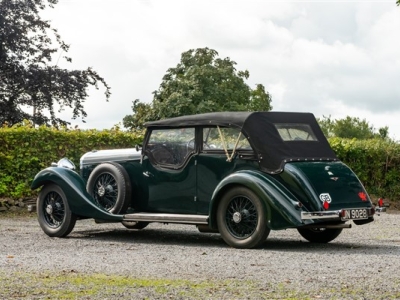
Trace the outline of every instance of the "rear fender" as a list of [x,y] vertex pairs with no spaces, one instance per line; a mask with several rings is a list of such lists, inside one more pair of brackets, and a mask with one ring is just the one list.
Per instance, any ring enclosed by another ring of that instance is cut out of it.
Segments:
[[239,171],[224,178],[218,185],[213,193],[210,205],[210,228],[217,228],[216,220],[216,216],[219,202],[225,191],[234,186],[245,186],[254,192],[262,201],[266,210],[266,216],[268,220],[268,227],[271,229],[281,229],[295,227],[302,225],[301,216],[301,209],[297,206],[298,202],[295,197],[290,191],[271,176],[257,171]]
[[31,189],[36,189],[51,182],[58,185],[62,189],[66,196],[70,208],[73,213],[79,216],[93,218],[101,220],[114,221],[122,221],[124,215],[113,215],[102,209],[96,205],[92,196],[88,193],[87,193],[85,184],[81,177],[74,171],[66,168],[58,167],[49,167],[39,172],[35,177],[31,185]]

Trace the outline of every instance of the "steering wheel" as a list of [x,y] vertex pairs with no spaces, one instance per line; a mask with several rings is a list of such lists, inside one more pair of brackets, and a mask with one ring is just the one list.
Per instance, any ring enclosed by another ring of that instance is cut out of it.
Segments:
[[192,139],[188,141],[186,145],[187,151],[188,153],[194,150],[195,146],[195,139]]
[[151,153],[157,163],[164,164],[176,164],[176,161],[174,155],[171,151],[170,149],[163,145],[160,145],[150,152]]

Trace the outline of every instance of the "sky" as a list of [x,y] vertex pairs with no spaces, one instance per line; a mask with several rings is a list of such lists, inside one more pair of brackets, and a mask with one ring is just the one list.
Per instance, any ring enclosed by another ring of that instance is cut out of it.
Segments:
[[158,89],[168,69],[177,65],[183,52],[192,49],[208,47],[217,51],[220,58],[228,57],[237,63],[237,70],[249,70],[250,76],[246,82],[252,89],[260,82],[271,95],[273,111],[288,111],[311,112],[317,117],[331,116],[334,120],[348,116],[365,119],[377,129],[388,125],[390,137],[400,141],[400,9],[395,0],[387,1],[323,1],[197,0],[60,0],[54,9],[47,8],[43,13],[43,18],[50,21],[70,48],[68,54],[73,60],[72,64],[59,59],[58,66],[70,69],[85,69],[92,66],[110,85],[112,94],[109,102],[105,101],[104,90],[100,85],[99,90],[90,89],[90,96],[83,105],[87,113],[86,124],[79,119],[71,120],[72,112],[65,109],[59,116],[82,129],[90,128],[109,129],[122,121],[123,117],[132,113],[132,102],[136,99],[149,104],[152,100],[152,92]]

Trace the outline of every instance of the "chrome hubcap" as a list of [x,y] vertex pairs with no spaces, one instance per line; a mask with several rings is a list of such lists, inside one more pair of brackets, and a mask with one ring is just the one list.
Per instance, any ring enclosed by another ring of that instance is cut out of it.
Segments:
[[46,209],[46,213],[50,215],[53,214],[53,207],[50,203],[48,206],[47,204],[45,211]]
[[111,185],[103,186],[103,185],[99,187],[97,192],[100,197],[103,197],[108,191],[108,193],[112,193],[114,190],[114,189]]
[[233,220],[235,223],[239,223],[241,221],[242,217],[240,212],[235,212],[233,215]]
[[104,186],[101,186],[99,187],[97,192],[100,197],[103,197],[105,194],[105,190]]

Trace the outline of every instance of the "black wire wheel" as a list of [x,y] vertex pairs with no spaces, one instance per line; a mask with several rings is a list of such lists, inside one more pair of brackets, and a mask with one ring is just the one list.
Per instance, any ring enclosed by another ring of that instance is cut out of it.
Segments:
[[129,176],[124,168],[120,164],[104,163],[97,166],[92,172],[89,177],[87,185],[87,192],[91,195],[98,206],[111,213],[116,214],[125,213],[129,206],[131,199],[131,185]]
[[70,209],[65,195],[62,189],[57,185],[52,183],[44,186],[40,192],[37,201],[37,211],[39,224],[43,231],[50,237],[66,237],[73,229],[76,222],[76,215],[73,214]]
[[266,212],[263,204],[254,192],[244,187],[235,187],[227,192],[221,199],[217,212],[217,221],[219,232],[226,243],[231,246],[237,248],[255,248],[265,241],[269,234],[270,230],[267,226]]
[[339,236],[342,231],[342,228],[297,228],[297,229],[301,236],[310,242],[315,243],[327,243],[335,239]]

